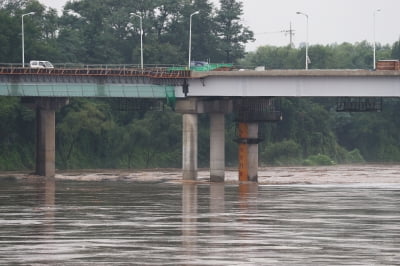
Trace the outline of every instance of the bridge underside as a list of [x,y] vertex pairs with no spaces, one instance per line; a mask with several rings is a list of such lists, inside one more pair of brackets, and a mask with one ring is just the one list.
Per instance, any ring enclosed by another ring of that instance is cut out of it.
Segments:
[[0,75],[0,96],[35,97],[110,97],[145,98],[175,98],[175,86],[180,84],[180,80],[168,79],[156,79],[145,77],[120,77],[88,76],[55,76],[35,75],[20,76],[10,75]]
[[140,98],[175,98],[175,86],[144,84],[116,84],[108,83],[104,84],[90,83],[35,83],[0,83],[0,96],[31,97],[97,97]]
[[173,70],[165,68],[139,69],[129,69],[125,68],[111,69],[104,68],[102,69],[43,69],[21,68],[8,68],[0,67],[0,96],[37,97],[101,97],[154,98],[170,98],[175,97],[175,86],[182,86],[190,76],[190,71],[182,70]]

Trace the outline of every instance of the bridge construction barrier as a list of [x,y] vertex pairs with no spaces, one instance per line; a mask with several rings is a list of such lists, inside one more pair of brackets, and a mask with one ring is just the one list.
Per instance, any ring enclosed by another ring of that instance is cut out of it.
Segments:
[[0,67],[0,75],[35,75],[58,76],[112,76],[135,77],[143,77],[159,79],[183,79],[190,78],[190,70],[175,70],[168,68],[150,68],[146,69],[128,68],[58,68],[33,68],[11,67]]

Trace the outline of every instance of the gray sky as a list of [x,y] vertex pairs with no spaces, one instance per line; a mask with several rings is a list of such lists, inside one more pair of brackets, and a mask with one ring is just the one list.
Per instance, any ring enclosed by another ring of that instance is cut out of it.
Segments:
[[[306,40],[306,17],[295,13],[300,11],[309,15],[309,44],[326,44],[348,42],[353,43],[365,40],[373,42],[373,15],[375,10],[381,9],[381,12],[376,12],[376,41],[382,44],[392,44],[400,38],[399,16],[400,6],[400,0],[243,0],[244,8],[243,24],[250,27],[253,31],[257,40],[253,43],[247,45],[247,50],[251,51],[262,45],[273,45],[280,46],[289,44],[289,35],[286,35],[280,31],[289,30],[290,22],[292,23],[292,27],[295,31],[294,41],[295,47]],[[65,0],[38,0],[44,4],[56,8],[60,10],[67,1]],[[218,0],[211,0],[217,4]]]

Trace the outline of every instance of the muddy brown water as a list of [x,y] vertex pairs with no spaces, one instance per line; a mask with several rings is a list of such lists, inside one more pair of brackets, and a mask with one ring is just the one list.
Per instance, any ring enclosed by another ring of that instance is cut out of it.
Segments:
[[236,171],[228,171],[226,184],[207,184],[207,170],[199,173],[199,182],[180,182],[180,171],[151,171],[130,173],[122,171],[115,171],[57,174],[55,179],[37,178],[25,174],[9,173],[0,175],[0,265],[235,265],[400,265],[400,166],[366,166],[304,167],[260,169],[260,184],[238,184]]

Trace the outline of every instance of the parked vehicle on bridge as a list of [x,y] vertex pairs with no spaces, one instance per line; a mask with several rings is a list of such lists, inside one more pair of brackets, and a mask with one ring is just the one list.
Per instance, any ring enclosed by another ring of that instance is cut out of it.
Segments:
[[30,67],[33,68],[54,68],[54,66],[49,61],[45,61],[31,60],[30,63]]
[[208,62],[202,61],[191,61],[191,67],[201,67],[208,66],[209,64]]

